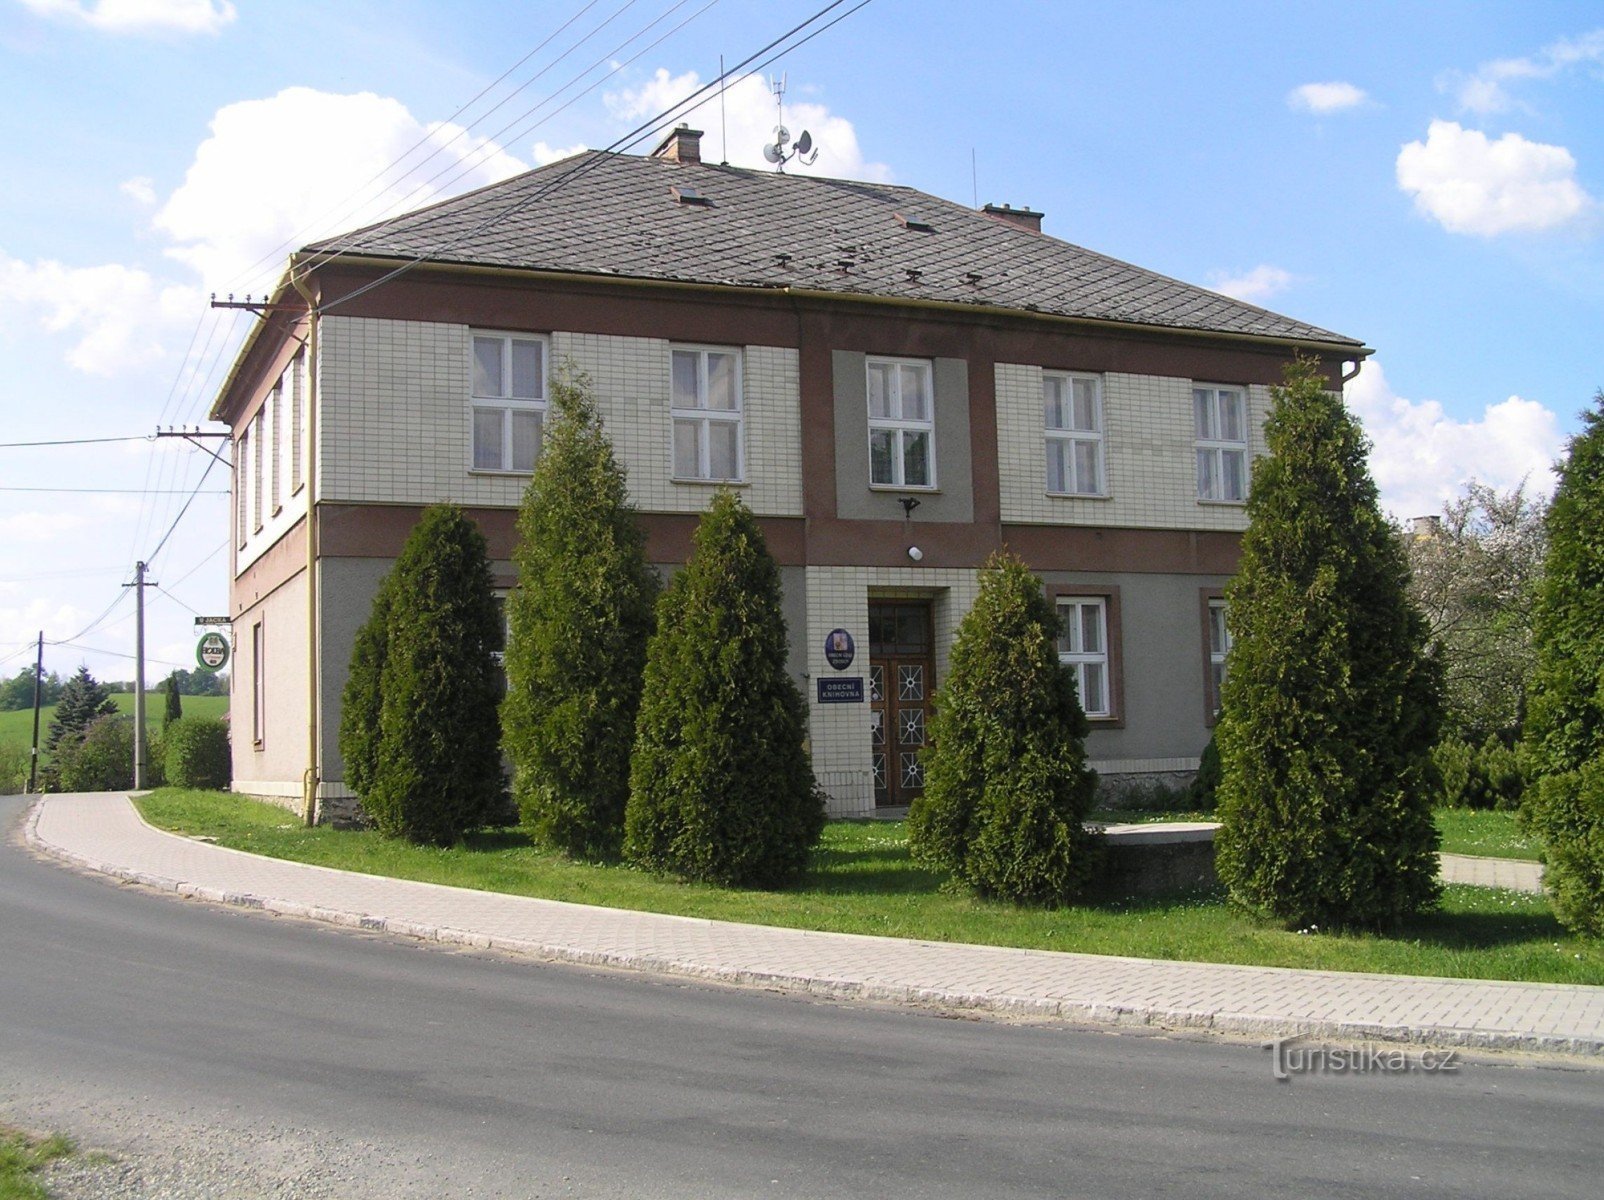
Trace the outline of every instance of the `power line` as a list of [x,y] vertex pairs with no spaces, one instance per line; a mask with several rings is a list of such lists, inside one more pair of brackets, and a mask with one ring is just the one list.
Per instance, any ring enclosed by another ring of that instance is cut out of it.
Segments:
[[[549,195],[572,180],[593,169],[608,155],[643,139],[653,131],[677,118],[681,110],[692,111],[696,102],[715,88],[723,85],[728,77],[739,73],[756,60],[847,1],[833,0],[825,6],[781,36],[773,40],[710,82],[571,168],[531,194],[515,201],[504,209],[462,232],[428,255],[418,255],[376,279],[322,306],[321,310],[326,311],[347,303],[403,275],[430,258],[441,258],[463,241],[489,229]],[[754,69],[761,69],[866,6],[872,0],[862,0],[856,6],[792,46],[780,51]]]
[[132,435],[119,437],[89,438],[18,442],[0,442],[0,448],[25,448],[88,445],[92,444],[123,443],[137,441],[154,441],[154,435]]
[[[0,492],[41,493],[98,494],[142,495],[148,496],[165,495],[192,495],[191,490],[184,488],[163,489],[159,488],[107,488],[85,487],[49,487],[0,485]],[[228,490],[214,490],[203,494],[214,495],[228,495]]]

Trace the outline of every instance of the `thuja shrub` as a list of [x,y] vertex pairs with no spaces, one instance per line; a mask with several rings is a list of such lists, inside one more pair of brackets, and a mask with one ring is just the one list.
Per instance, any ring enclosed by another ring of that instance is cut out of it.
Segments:
[[394,566],[379,687],[378,741],[366,793],[358,796],[380,833],[421,844],[448,845],[490,820],[499,808],[504,793],[499,742],[500,677],[493,655],[500,645],[499,617],[493,594],[485,539],[459,507],[447,504],[426,509]]
[[1428,755],[1440,715],[1441,671],[1425,650],[1426,624],[1407,594],[1408,571],[1400,541],[1380,510],[1360,428],[1307,360],[1290,365],[1264,430],[1270,454],[1255,464],[1240,566],[1227,591],[1233,646],[1217,734],[1221,763],[1217,867],[1235,899],[1297,928],[1378,928],[1437,903],[1439,889]]
[[133,786],[134,726],[132,717],[118,714],[97,716],[80,734],[63,736],[56,746],[55,771],[60,790],[70,792],[108,791],[129,789]]
[[1537,780],[1525,795],[1521,818],[1544,842],[1544,881],[1559,919],[1572,929],[1595,937],[1604,935],[1604,544],[1598,533],[1604,526],[1604,393],[1581,416],[1582,429],[1570,442],[1547,518],[1548,548],[1540,583],[1534,627],[1537,655],[1524,734],[1524,756]]
[[628,860],[651,871],[732,886],[778,886],[798,876],[823,830],[824,806],[805,751],[806,707],[787,669],[787,639],[779,572],[753,515],[732,493],[721,490],[699,522],[691,558],[657,603],[657,629],[649,645],[632,765],[631,790],[626,810],[624,852]]
[[507,694],[502,706],[504,748],[514,767],[513,789],[523,824],[536,841],[580,859],[612,859],[620,853],[630,781],[630,760],[658,585],[645,557],[643,536],[627,498],[626,477],[603,430],[586,378],[567,367],[552,381],[551,412],[542,451],[521,508],[514,559],[520,584],[508,599]]
[[231,781],[231,752],[227,725],[221,719],[195,716],[181,716],[168,725],[162,739],[162,759],[167,785],[175,787],[205,789],[226,789]]
[[1196,811],[1207,813],[1216,811],[1221,768],[1217,739],[1211,736],[1202,753],[1198,772],[1187,789],[1187,801],[1190,807]]
[[909,847],[916,860],[951,871],[955,879],[977,894],[1026,904],[1055,905],[1075,898],[1091,879],[1097,856],[1096,838],[1083,825],[1093,806],[1097,778],[1086,762],[1087,721],[1077,698],[1074,675],[1057,657],[1057,616],[1039,581],[1018,558],[998,553],[984,565],[977,602],[959,625],[946,680],[935,698],[923,793],[909,806]]
[[343,762],[345,783],[361,800],[371,793],[376,776],[380,742],[380,719],[383,701],[383,677],[388,645],[394,574],[393,568],[381,582],[372,601],[369,616],[357,632],[343,692],[338,744]]

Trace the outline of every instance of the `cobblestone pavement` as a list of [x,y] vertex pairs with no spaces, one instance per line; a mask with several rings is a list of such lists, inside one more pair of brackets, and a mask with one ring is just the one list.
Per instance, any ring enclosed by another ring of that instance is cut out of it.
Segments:
[[1411,977],[1149,960],[803,931],[577,905],[390,879],[260,857],[166,833],[147,826],[123,794],[46,796],[29,813],[25,834],[33,846],[89,869],[189,897],[433,940],[532,955],[543,959],[630,968],[822,994],[1097,1023],[1399,1041],[1604,1056],[1604,987]]

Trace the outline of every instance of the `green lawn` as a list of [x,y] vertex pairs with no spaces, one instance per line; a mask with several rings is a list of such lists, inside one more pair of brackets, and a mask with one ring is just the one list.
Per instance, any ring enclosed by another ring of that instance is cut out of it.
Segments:
[[1519,829],[1513,812],[1445,808],[1436,810],[1434,814],[1442,839],[1441,851],[1448,853],[1538,861],[1540,848],[1538,841]]
[[[12,744],[24,747],[31,745],[33,712],[29,709],[0,712],[0,744]],[[184,715],[220,717],[229,710],[228,696],[182,696],[181,701]],[[165,711],[165,694],[155,692],[147,694],[147,728],[159,732]],[[48,735],[49,726],[55,712],[55,705],[42,706],[40,720],[40,741],[42,746]],[[135,696],[130,693],[114,693],[111,698],[121,712],[133,714]]]
[[288,810],[230,795],[165,789],[138,802],[153,825],[214,838],[224,846],[310,863],[416,880],[606,906],[810,929],[1156,958],[1460,977],[1604,984],[1604,947],[1569,936],[1554,920],[1544,898],[1490,889],[1450,886],[1442,911],[1415,919],[1391,936],[1302,934],[1286,931],[1236,909],[1215,893],[1156,901],[1099,902],[1057,911],[1026,910],[976,900],[943,888],[943,877],[910,861],[902,822],[834,821],[829,824],[813,867],[799,885],[781,892],[731,890],[659,879],[625,867],[575,864],[536,848],[517,830],[483,832],[454,850],[427,849],[383,839],[374,833],[303,828]]
[[0,1200],[46,1200],[48,1193],[36,1177],[36,1172],[50,1161],[72,1154],[75,1149],[70,1141],[58,1135],[45,1138],[35,1138],[7,1126],[0,1126]]

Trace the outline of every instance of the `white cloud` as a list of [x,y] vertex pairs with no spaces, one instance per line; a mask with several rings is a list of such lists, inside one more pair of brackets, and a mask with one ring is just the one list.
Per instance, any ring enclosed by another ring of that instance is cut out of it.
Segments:
[[142,270],[114,264],[92,267],[70,267],[49,259],[29,263],[10,257],[0,250],[0,316],[10,323],[32,317],[45,331],[74,338],[66,358],[72,367],[92,375],[113,376],[164,358],[163,339],[192,324],[204,298],[198,289],[161,283]]
[[136,177],[125,181],[119,185],[119,191],[141,205],[147,207],[154,206],[157,199],[152,180],[148,177]]
[[56,512],[26,512],[0,517],[0,536],[7,544],[36,543],[55,543],[65,536],[80,533],[90,522],[82,513]]
[[1292,109],[1324,114],[1354,108],[1366,102],[1368,97],[1365,91],[1350,83],[1334,81],[1305,84],[1291,90],[1287,97],[1287,103]]
[[557,161],[577,155],[589,148],[582,143],[566,148],[554,148],[544,141],[536,141],[531,148],[531,156],[535,166],[544,166]]
[[1286,290],[1296,279],[1290,272],[1272,265],[1262,264],[1245,273],[1235,276],[1220,272],[1215,274],[1209,285],[1212,290],[1245,302],[1258,304]]
[[75,21],[107,33],[186,33],[215,34],[237,17],[236,7],[228,0],[92,0],[20,0],[24,5],[39,15]]
[[[722,121],[718,92],[713,92],[694,109],[676,119],[705,131],[702,147],[704,161],[714,162],[726,158],[732,165],[771,170],[762,153],[764,143],[772,142],[778,117],[775,99],[763,78],[751,74],[727,86]],[[788,102],[784,122],[794,139],[809,130],[819,155],[812,167],[796,162],[787,165],[788,172],[883,182],[892,179],[888,165],[864,160],[852,122],[832,114],[824,105],[805,102]],[[662,68],[639,87],[605,95],[605,102],[616,118],[634,123],[662,112],[703,86],[695,71],[675,77]]]
[[[277,279],[291,248],[517,174],[527,166],[494,143],[446,123],[421,124],[399,101],[369,93],[338,95],[296,86],[267,99],[237,102],[219,110],[182,183],[155,216],[155,225],[176,243],[167,253],[198,271],[207,289],[261,292]],[[404,174],[387,170],[405,155]]]
[[1558,416],[1540,403],[1514,395],[1498,403],[1486,405],[1478,419],[1457,420],[1437,400],[1413,401],[1400,397],[1390,388],[1381,365],[1372,358],[1345,391],[1345,400],[1374,443],[1369,462],[1385,508],[1401,519],[1437,513],[1473,479],[1506,491],[1526,480],[1532,491],[1549,495],[1555,483],[1551,467],[1563,449],[1564,441]]
[[1565,226],[1596,207],[1596,202],[1575,179],[1576,161],[1566,148],[1531,141],[1510,132],[1493,142],[1482,131],[1461,128],[1456,122],[1432,121],[1425,142],[1411,142],[1401,148],[1395,167],[1399,188],[1414,197],[1416,208],[1452,232],[1488,236],[1512,232],[1534,232]]
[[1604,28],[1578,37],[1560,39],[1531,56],[1496,60],[1483,64],[1470,74],[1450,73],[1440,81],[1439,86],[1454,93],[1461,109],[1484,115],[1507,111],[1516,105],[1507,85],[1519,80],[1552,78],[1579,64],[1604,65]]

